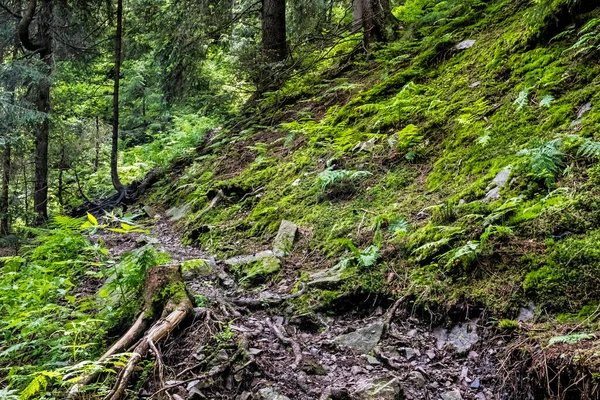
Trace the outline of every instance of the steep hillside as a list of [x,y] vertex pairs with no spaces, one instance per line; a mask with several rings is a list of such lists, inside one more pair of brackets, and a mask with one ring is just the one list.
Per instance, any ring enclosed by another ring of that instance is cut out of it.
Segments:
[[[206,133],[205,142],[193,156],[184,160],[158,186],[146,202],[181,209],[179,224],[189,242],[222,257],[264,250],[276,233],[282,219],[300,225],[300,240],[286,261],[297,276],[309,279],[310,273],[343,262],[346,279],[326,298],[330,299],[352,293],[412,294],[416,305],[440,316],[449,308],[466,306],[489,309],[496,317],[515,317],[518,309],[532,301],[541,314],[574,313],[598,299],[596,242],[598,225],[596,175],[599,144],[593,141],[598,127],[596,46],[600,41],[598,10],[580,5],[575,13],[567,4],[548,7],[516,1],[441,2],[433,7],[413,1],[395,11],[405,23],[401,39],[365,57],[357,55],[345,64],[315,66],[316,71],[291,80],[282,90],[272,93],[243,119]],[[308,295],[306,305],[319,300],[323,294],[317,291]]]
[[[313,70],[292,79],[283,89],[269,94],[242,118],[217,129],[207,130],[203,145],[163,179],[145,203],[172,210],[189,243],[221,258],[256,253],[268,249],[283,219],[299,225],[299,240],[282,260],[282,270],[266,271],[262,285],[276,285],[281,278],[308,283],[308,290],[292,303],[297,313],[336,308],[349,302],[355,307],[376,296],[395,297],[409,296],[412,312],[436,323],[484,315],[500,322],[496,325],[507,332],[531,337],[512,350],[532,352],[535,366],[540,352],[568,369],[579,362],[594,372],[596,341],[580,342],[582,350],[545,348],[549,338],[564,333],[568,344],[594,338],[600,293],[599,264],[598,163],[600,143],[595,141],[600,124],[597,51],[600,40],[600,11],[593,2],[468,1],[460,2],[412,1],[394,11],[403,24],[400,39],[367,55],[357,54],[334,64],[325,57],[315,60]],[[240,278],[256,272],[256,263],[234,271]],[[576,385],[596,394],[590,374]],[[578,353],[568,363],[560,360],[565,351]],[[344,42],[330,50],[332,54],[344,47]],[[581,331],[589,333],[580,337],[567,335]],[[524,317],[532,310],[533,320]]]

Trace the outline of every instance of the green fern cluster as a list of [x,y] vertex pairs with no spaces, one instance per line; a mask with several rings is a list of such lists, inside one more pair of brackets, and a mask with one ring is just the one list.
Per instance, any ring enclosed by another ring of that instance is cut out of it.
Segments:
[[351,184],[359,180],[372,175],[370,172],[366,171],[344,170],[333,170],[332,168],[328,168],[320,173],[317,180],[318,183],[323,190],[325,190],[331,187],[341,185],[347,184]]

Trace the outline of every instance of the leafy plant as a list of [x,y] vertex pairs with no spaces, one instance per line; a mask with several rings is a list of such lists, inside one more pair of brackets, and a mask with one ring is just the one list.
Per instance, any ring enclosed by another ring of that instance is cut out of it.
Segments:
[[372,174],[367,171],[341,170],[335,170],[330,167],[325,170],[319,174],[317,181],[321,188],[325,190],[331,187],[336,186],[351,184]]
[[575,333],[567,335],[552,337],[547,344],[550,346],[557,344],[576,344],[582,341],[587,340],[595,339],[596,335],[589,333]]
[[524,150],[518,153],[518,155],[530,155],[530,167],[532,175],[538,179],[542,179],[547,187],[553,186],[556,180],[557,176],[561,173],[565,166],[565,162],[564,161],[565,155],[561,149],[562,143],[561,139],[555,139],[545,143],[539,147],[532,150]]
[[585,139],[579,148],[578,155],[586,157],[592,157],[596,158],[600,157],[600,143],[589,139]]

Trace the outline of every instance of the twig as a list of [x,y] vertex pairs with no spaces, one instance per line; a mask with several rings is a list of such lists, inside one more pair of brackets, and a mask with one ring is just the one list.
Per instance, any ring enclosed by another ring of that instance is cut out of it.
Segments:
[[295,355],[295,359],[294,363],[290,365],[292,370],[296,370],[302,361],[302,354],[301,349],[298,343],[292,339],[285,336],[283,334],[275,324],[267,317],[266,322],[269,327],[273,332],[278,339],[283,343],[291,346]]

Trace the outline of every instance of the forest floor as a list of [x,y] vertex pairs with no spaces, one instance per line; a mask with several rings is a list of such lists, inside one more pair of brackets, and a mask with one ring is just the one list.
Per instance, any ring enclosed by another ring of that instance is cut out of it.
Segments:
[[[209,399],[437,399],[451,400],[462,399],[490,400],[508,397],[497,374],[500,363],[497,355],[506,343],[500,337],[492,337],[490,326],[478,319],[447,327],[434,327],[411,315],[411,310],[399,302],[395,309],[387,299],[375,298],[350,299],[335,310],[316,311],[297,316],[292,307],[283,301],[297,284],[291,274],[282,273],[280,282],[250,289],[239,283],[223,261],[212,259],[198,249],[184,246],[168,218],[159,216],[152,224],[150,235],[139,233],[125,235],[105,232],[94,236],[102,238],[114,258],[147,242],[170,254],[174,264],[189,260],[209,259],[210,270],[199,274],[184,274],[188,294],[195,302],[194,316],[158,346],[163,361],[155,363],[153,376],[137,388],[134,398]],[[159,379],[159,369],[163,369],[163,379]],[[286,269],[286,261],[282,259],[282,268]]]

